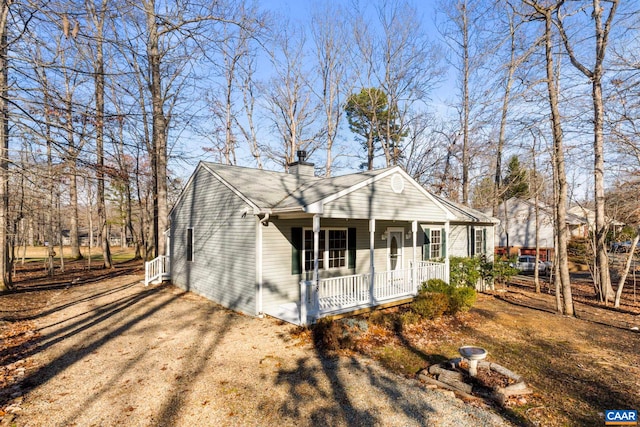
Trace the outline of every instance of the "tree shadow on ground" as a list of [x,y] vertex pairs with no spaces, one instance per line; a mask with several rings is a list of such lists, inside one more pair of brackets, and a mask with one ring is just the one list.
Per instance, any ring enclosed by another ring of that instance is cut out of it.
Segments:
[[[584,333],[574,333],[571,338],[551,332],[545,335],[542,331],[528,330],[534,326],[513,324],[510,333],[499,338],[479,327],[468,327],[467,333],[472,334],[490,353],[499,358],[498,362],[519,374],[541,395],[546,402],[555,401],[551,406],[554,413],[562,414],[567,425],[600,426],[603,422],[601,414],[607,409],[640,407],[640,395],[632,391],[635,382],[628,375],[640,371],[640,362],[635,347],[634,332],[606,325],[606,329],[575,319],[563,318],[563,327],[576,331],[584,329]],[[628,367],[599,360],[599,355],[605,355],[613,351],[630,363]],[[505,413],[511,421],[530,424],[521,414],[507,407]],[[550,321],[561,319],[553,314],[546,314],[541,311],[539,316],[550,316]],[[562,401],[571,401],[571,405],[563,405]],[[528,368],[535,371],[529,376]],[[540,319],[541,328],[545,320]],[[619,379],[611,382],[611,378]]]
[[[157,297],[162,293],[162,288],[148,288],[141,292],[124,296],[110,303],[72,318],[62,320],[46,327],[40,331],[40,335],[35,339],[28,351],[21,354],[22,359],[35,355],[75,335],[95,330],[90,339],[79,348],[61,355],[24,377],[20,387],[24,390],[30,390],[46,382],[104,345],[108,341],[131,328],[141,321],[172,302],[179,295],[172,298],[161,300]],[[112,323],[113,316],[137,309],[140,304],[146,305],[145,310],[140,314],[126,321],[116,328],[109,331],[108,325]],[[120,291],[127,290],[129,286],[123,286]],[[0,401],[0,405],[6,405],[6,401]],[[72,323],[65,324],[68,320]]]

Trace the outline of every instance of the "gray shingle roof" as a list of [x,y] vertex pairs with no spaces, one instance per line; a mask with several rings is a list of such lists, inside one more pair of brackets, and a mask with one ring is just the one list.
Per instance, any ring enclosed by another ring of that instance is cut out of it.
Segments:
[[454,214],[459,221],[466,222],[490,223],[499,224],[500,220],[478,210],[469,207],[443,198],[439,196],[433,195],[438,200]]
[[322,178],[307,176],[300,177],[284,172],[278,172],[235,166],[230,166],[207,162],[201,162],[204,166],[216,174],[261,209],[292,209],[306,206],[382,173],[389,169],[381,169],[327,178]]
[[[327,178],[323,178],[308,176],[298,176],[284,172],[279,172],[236,166],[232,166],[206,162],[201,162],[203,166],[218,176],[261,210],[291,210],[300,209],[382,174],[392,168],[380,169]],[[460,204],[432,195],[444,206],[461,222],[500,223],[496,218]]]

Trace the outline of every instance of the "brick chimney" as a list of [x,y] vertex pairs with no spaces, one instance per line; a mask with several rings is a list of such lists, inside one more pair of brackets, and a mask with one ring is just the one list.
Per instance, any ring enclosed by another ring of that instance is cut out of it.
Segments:
[[288,173],[298,176],[307,176],[314,177],[314,164],[309,162],[305,162],[307,154],[305,150],[299,150],[296,152],[298,159],[298,161],[289,164]]

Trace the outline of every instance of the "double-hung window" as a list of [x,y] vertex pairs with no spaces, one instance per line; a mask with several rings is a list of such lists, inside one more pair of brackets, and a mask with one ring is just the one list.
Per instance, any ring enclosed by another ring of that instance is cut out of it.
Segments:
[[[318,269],[330,269],[346,267],[347,263],[348,234],[346,229],[320,229],[319,235]],[[313,244],[314,234],[311,229],[304,229],[304,264],[305,271],[312,271],[314,267],[314,251]]]
[[[305,271],[312,271],[314,268],[314,234],[312,230],[306,229],[304,232],[304,263]],[[319,245],[318,268],[323,270],[324,266],[324,259],[323,254],[324,248],[326,244],[325,234],[325,230],[320,230],[319,235]]]
[[484,254],[486,245],[485,244],[485,230],[483,229],[475,229],[474,231],[475,235],[474,238],[475,248],[475,252],[474,252],[476,255],[480,255]]
[[430,259],[438,258],[442,256],[442,235],[440,229],[430,229]]

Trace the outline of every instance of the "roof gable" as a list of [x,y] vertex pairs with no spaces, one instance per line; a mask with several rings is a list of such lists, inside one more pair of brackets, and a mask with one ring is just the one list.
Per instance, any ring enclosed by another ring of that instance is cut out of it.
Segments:
[[[410,194],[413,203],[423,203],[431,208],[432,214],[444,220],[497,222],[489,216],[482,217],[481,213],[433,195],[425,189],[399,166],[326,178],[293,175],[288,173],[206,162],[200,162],[184,188],[190,187],[194,174],[205,172],[210,173],[253,208],[255,214],[262,212],[293,212],[322,213],[325,205],[337,206],[336,201],[358,192],[368,187],[377,187],[388,191],[389,184],[381,184],[382,181],[389,181],[395,175],[399,175]],[[403,197],[409,197],[405,191],[405,195],[399,195],[394,199],[399,213],[402,209]],[[386,204],[394,203],[387,198]],[[181,195],[176,205],[180,202]]]

